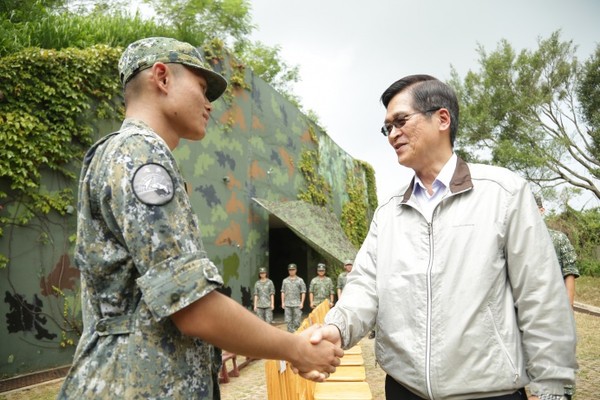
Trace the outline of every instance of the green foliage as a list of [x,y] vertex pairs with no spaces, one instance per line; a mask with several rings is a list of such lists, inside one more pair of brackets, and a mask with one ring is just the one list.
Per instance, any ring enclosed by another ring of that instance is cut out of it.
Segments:
[[[369,218],[368,211],[367,202],[365,198],[365,186],[361,179],[357,178],[355,174],[348,174],[346,180],[346,191],[349,197],[349,201],[344,204],[342,208],[341,219],[341,225],[346,235],[354,246],[358,248],[360,247],[368,231],[368,222]],[[360,166],[357,161],[355,164],[358,170],[360,170]]]
[[[46,14],[36,19],[20,23],[15,23],[5,19],[0,24],[0,56],[12,54],[28,47],[38,47],[46,49],[61,49],[70,47],[85,48],[100,44],[104,44],[111,47],[125,47],[130,43],[144,37],[153,36],[174,36],[176,32],[171,28],[158,25],[151,20],[144,20],[139,15],[133,16],[118,13],[112,14],[99,13],[88,15],[79,15],[67,13],[61,14]],[[192,43],[202,43],[203,36],[197,35],[189,40]]]
[[308,203],[324,207],[328,204],[331,196],[331,187],[322,176],[318,174],[319,161],[318,144],[318,138],[313,126],[309,126],[308,131],[311,139],[317,146],[317,150],[307,150],[301,153],[301,159],[299,164],[299,168],[304,177],[306,184],[306,190],[299,190],[298,199]]
[[249,35],[254,27],[251,23],[250,7],[248,1],[244,0],[145,0],[146,3],[152,6],[158,17],[158,22],[162,25],[172,27],[177,33],[177,37],[183,39],[189,35],[201,34],[205,35],[199,43],[212,38],[217,38],[223,41],[224,43],[242,41]]
[[326,181],[323,176],[319,175],[317,171],[319,162],[318,152],[309,150],[301,153],[301,158],[299,168],[303,175],[307,185],[305,190],[299,192],[298,199],[308,203],[324,207],[328,204],[331,194],[331,187]]
[[0,59],[0,141],[3,145],[3,155],[0,159],[0,178],[3,183],[0,193],[6,211],[0,218],[0,233],[5,232],[8,224],[26,225],[33,217],[45,215],[53,210],[63,215],[73,208],[74,201],[72,190],[68,188],[51,190],[39,186],[43,171],[59,174],[68,180],[75,179],[76,174],[73,163],[80,160],[92,141],[94,128],[84,121],[103,119],[118,119],[120,113],[115,101],[120,91],[120,84],[113,78],[117,75],[116,64],[122,50],[100,45],[85,49],[67,49],[60,51],[30,48]]
[[281,60],[280,53],[281,48],[279,46],[269,47],[260,42],[247,44],[243,49],[241,56],[242,60],[259,76],[266,81],[270,83],[272,87],[284,94],[290,93],[291,89],[289,85],[293,82],[297,82],[299,78],[299,71],[297,66],[292,67]]
[[375,174],[373,167],[369,164],[359,160],[354,161],[361,167],[364,172],[366,177],[367,189],[367,193],[368,207],[370,211],[370,218],[377,207],[378,204]]
[[575,56],[575,47],[571,41],[561,41],[558,31],[546,39],[539,39],[537,50],[522,50],[518,54],[506,40],[501,41],[496,50],[488,54],[482,47],[478,49],[480,56],[480,71],[469,71],[463,81],[453,69],[450,83],[456,90],[459,98],[461,112],[460,131],[456,142],[457,152],[468,160],[501,165],[518,172],[532,182],[544,188],[551,188],[563,184],[590,192],[600,199],[600,189],[593,181],[600,178],[600,161],[597,154],[588,145],[592,140],[590,133],[582,123],[577,107],[576,86],[580,78],[580,65]]
[[592,139],[590,145],[591,151],[597,159],[600,159],[600,45],[598,45],[595,52],[585,63],[582,69],[581,78],[577,84],[577,94],[581,107],[581,111],[585,119],[590,126],[589,133]]
[[581,274],[586,275],[600,277],[600,234],[600,208],[591,209],[580,212],[568,207],[565,211],[558,215],[553,215],[546,218],[547,225],[551,228],[564,232],[568,236],[576,251],[578,258],[578,266]]

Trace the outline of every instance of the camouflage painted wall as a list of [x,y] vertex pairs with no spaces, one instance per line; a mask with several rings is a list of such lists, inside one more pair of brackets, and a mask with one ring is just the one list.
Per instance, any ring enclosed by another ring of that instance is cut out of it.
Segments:
[[[250,71],[242,69],[226,57],[215,62],[215,68],[229,78],[234,74],[242,75],[243,83],[230,88],[230,92],[215,102],[211,122],[205,139],[200,142],[182,141],[174,152],[187,183],[193,207],[199,217],[206,250],[223,275],[226,285],[225,292],[245,305],[250,306],[250,290],[256,279],[258,267],[268,265],[269,249],[269,214],[251,200],[253,196],[273,201],[297,200],[298,193],[306,188],[305,179],[298,167],[302,153],[308,150],[318,151],[319,163],[316,170],[332,188],[329,208],[339,217],[343,205],[348,199],[345,187],[347,173],[356,174],[355,161],[291,103]],[[0,325],[0,378],[70,363],[78,335],[78,271],[73,267],[71,238],[75,231],[75,216],[52,215],[34,222],[31,227],[19,228],[0,238],[0,251],[11,256],[11,266],[0,271],[0,288],[4,302],[0,302],[0,312],[6,322]],[[45,185],[63,185],[71,183],[59,182],[50,174],[46,174]],[[119,125],[116,121],[99,129],[103,135]],[[37,229],[36,224],[44,225],[43,229]]]

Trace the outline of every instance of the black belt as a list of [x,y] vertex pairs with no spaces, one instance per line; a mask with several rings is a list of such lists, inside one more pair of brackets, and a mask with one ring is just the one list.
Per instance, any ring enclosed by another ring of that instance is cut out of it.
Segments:
[[[385,386],[386,400],[427,400],[415,395],[388,375],[386,375]],[[523,388],[511,394],[477,399],[471,399],[474,400],[527,400],[526,392]]]

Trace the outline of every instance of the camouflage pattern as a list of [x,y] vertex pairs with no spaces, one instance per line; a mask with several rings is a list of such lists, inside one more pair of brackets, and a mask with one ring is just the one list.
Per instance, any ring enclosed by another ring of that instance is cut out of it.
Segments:
[[317,306],[327,299],[335,293],[334,288],[333,282],[329,277],[325,276],[322,278],[318,276],[311,280],[309,290],[313,295],[313,306]]
[[[256,203],[256,199],[294,226],[292,230],[305,241],[307,250],[318,252],[319,256],[298,260],[303,264],[323,259],[332,253],[337,261],[355,257],[356,252],[340,228],[339,217],[348,201],[348,180],[360,180],[367,186],[366,168],[343,149],[320,127],[250,69],[218,49],[203,55],[210,67],[231,81],[235,77],[242,85],[230,85],[225,94],[212,103],[213,109],[205,138],[199,142],[182,140],[172,153],[187,184],[190,203],[198,216],[205,249],[223,277],[225,293],[248,308],[252,308],[252,291],[258,267],[286,267],[289,258],[276,259],[274,249],[269,256],[270,212]],[[8,377],[63,365],[72,362],[74,348],[68,344],[63,348],[60,326],[50,321],[63,319],[64,304],[79,304],[79,272],[75,267],[70,237],[75,231],[75,215],[52,213],[33,220],[34,225],[43,226],[49,240],[44,244],[35,239],[37,234],[28,227],[13,226],[11,235],[0,236],[0,253],[10,255],[10,268],[0,269],[0,293],[10,292],[11,298],[0,303],[0,314],[5,315],[6,323],[0,325],[0,359],[10,361],[0,363],[0,373]],[[306,153],[316,154],[315,172],[327,182],[331,189],[327,206],[322,208],[298,202],[298,193],[306,191],[310,183],[299,168]],[[77,191],[77,184],[53,172],[41,169],[43,188],[62,187]],[[81,126],[91,126],[103,134],[119,129],[122,121],[92,121],[82,115]],[[3,212],[10,219],[18,218],[23,208],[22,202],[4,202]],[[41,73],[36,75],[50,88],[56,88],[61,82],[54,77]],[[48,53],[47,57],[60,57],[69,62],[69,53],[57,50]],[[81,169],[81,160],[77,159],[71,165],[75,173]],[[3,192],[11,192],[5,181],[0,181]],[[30,66],[43,70],[45,64],[32,62]],[[8,82],[10,90],[26,90]],[[274,281],[281,283],[285,276],[284,270]],[[52,287],[59,288],[66,297],[57,294]],[[55,96],[61,101],[61,92],[57,89]],[[11,269],[20,273],[8,276]],[[36,94],[22,92],[28,97]],[[0,110],[7,104],[0,102]],[[79,335],[71,335],[76,342]]]
[[356,254],[357,249],[352,245],[341,229],[339,229],[340,223],[337,217],[325,208],[299,201],[274,202],[258,198],[252,199],[270,212],[282,220],[291,230],[321,253],[328,255],[342,263],[346,259]]
[[306,286],[303,279],[297,276],[293,277],[295,278],[288,277],[283,280],[281,291],[285,296],[284,307],[285,305],[284,316],[288,331],[293,332],[299,327],[302,321],[302,293],[306,293]]
[[550,229],[548,229],[556,252],[563,276],[573,275],[577,278],[580,274],[576,262],[576,253],[574,248],[568,238],[567,235],[562,232]]
[[302,296],[301,295],[302,293],[306,293],[306,286],[304,281],[301,277],[297,276],[293,278],[288,277],[283,280],[282,285],[281,292],[285,294],[285,307],[302,307],[301,300]]
[[343,290],[346,284],[347,280],[347,276],[348,272],[344,271],[338,275],[337,282],[337,289]]
[[[125,119],[119,133],[102,140],[86,154],[80,182],[78,210],[79,214],[75,260],[82,277],[83,332],[77,348],[72,366],[59,394],[59,399],[96,399],[116,398],[139,399],[158,398],[209,399],[218,398],[218,373],[221,360],[220,351],[207,343],[180,333],[169,317],[222,285],[223,281],[216,267],[207,257],[200,235],[198,220],[191,207],[178,166],[165,142],[141,121]],[[166,170],[172,180],[174,194],[169,202],[158,206],[145,204],[134,194],[133,177],[138,170],[149,164],[159,165]]]
[[123,86],[136,74],[141,71],[150,68],[157,62],[182,64],[200,71],[207,81],[208,86],[207,97],[210,101],[216,100],[225,90],[227,86],[226,80],[220,75],[214,72],[204,60],[199,51],[193,46],[188,43],[182,42],[171,38],[159,37],[153,37],[149,38],[145,38],[130,44],[125,50],[118,64],[120,78]]
[[288,332],[294,333],[300,326],[302,322],[302,307],[290,307],[286,306],[284,310],[284,322],[286,323]]
[[275,293],[275,288],[273,283],[269,278],[264,281],[258,280],[255,284],[253,294],[253,296],[257,296],[257,300],[256,304],[257,308],[256,312],[257,316],[263,320],[268,323],[272,323],[273,319],[273,311],[271,307],[272,302],[271,298]]

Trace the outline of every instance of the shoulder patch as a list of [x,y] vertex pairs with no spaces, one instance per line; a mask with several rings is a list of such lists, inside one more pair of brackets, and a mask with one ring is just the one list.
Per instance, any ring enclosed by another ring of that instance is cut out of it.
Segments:
[[169,202],[174,196],[174,186],[173,179],[165,168],[158,164],[149,163],[151,164],[145,164],[138,168],[134,175],[132,182],[134,192],[138,199],[142,202],[149,205],[163,205]]

